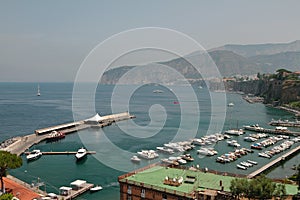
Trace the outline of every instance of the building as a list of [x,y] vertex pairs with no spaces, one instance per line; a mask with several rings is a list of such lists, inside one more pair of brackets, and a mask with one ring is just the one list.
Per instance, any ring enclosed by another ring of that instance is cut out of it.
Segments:
[[205,200],[223,199],[230,198],[230,182],[234,177],[203,172],[194,168],[193,169],[183,168],[173,168],[161,165],[151,165],[137,171],[129,173],[119,177],[120,191],[120,200],[137,200],[141,199],[154,200],[184,200],[201,199]]

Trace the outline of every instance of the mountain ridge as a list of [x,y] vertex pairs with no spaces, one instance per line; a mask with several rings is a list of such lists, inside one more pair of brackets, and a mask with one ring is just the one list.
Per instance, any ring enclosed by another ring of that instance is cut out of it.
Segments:
[[[296,71],[300,69],[300,39],[290,43],[283,43],[275,44],[276,47],[275,50],[268,50],[268,52],[275,52],[280,51],[279,53],[269,54],[265,54],[267,51],[261,54],[247,57],[239,54],[233,51],[218,49],[208,51],[208,55],[210,56],[219,70],[221,76],[250,75],[261,73],[273,73],[280,68],[285,68],[291,71]],[[197,71],[187,60],[194,60],[198,67],[205,66],[205,70],[213,69],[211,62],[207,62],[204,55],[207,55],[207,53],[195,52],[184,57],[177,58],[167,61],[150,63],[142,66],[151,68],[153,64],[165,65],[174,69],[188,79],[196,79],[200,77],[199,73]],[[123,66],[111,69],[105,72],[100,82],[108,84],[115,84],[125,73],[138,66],[132,66]],[[140,71],[136,76],[133,76],[131,80],[137,83],[145,82]],[[273,44],[259,44],[258,53],[262,45],[265,45],[269,47],[275,45]],[[297,50],[299,45],[299,51],[290,51],[280,52],[285,49],[290,49]],[[252,49],[258,45],[253,44],[249,52],[254,51]],[[246,48],[250,45],[236,45],[238,46],[242,46]],[[150,70],[146,73],[150,74],[155,72]],[[165,79],[167,76],[157,77]],[[172,81],[167,79],[162,82]]]

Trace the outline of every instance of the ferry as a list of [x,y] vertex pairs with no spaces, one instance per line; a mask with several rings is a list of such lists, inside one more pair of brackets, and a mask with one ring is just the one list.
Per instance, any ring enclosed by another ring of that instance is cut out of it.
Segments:
[[65,134],[62,132],[52,131],[49,135],[46,140],[48,142],[57,141],[61,139],[65,138]]

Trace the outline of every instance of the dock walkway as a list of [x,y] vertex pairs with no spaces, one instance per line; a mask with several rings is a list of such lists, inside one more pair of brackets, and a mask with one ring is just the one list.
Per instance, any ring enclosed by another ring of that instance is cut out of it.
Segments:
[[89,190],[95,185],[90,183],[86,183],[82,186],[84,187],[82,187],[77,190],[73,190],[75,189],[70,190],[70,193],[66,196],[60,195],[59,194],[58,199],[70,200],[73,199]]
[[261,133],[278,134],[287,135],[300,136],[300,132],[285,130],[268,129],[264,128],[258,128],[250,126],[244,126],[244,129],[250,131],[258,132]]
[[[43,156],[44,155],[70,155],[78,153],[75,151],[66,151],[58,152],[54,152],[50,151],[52,152],[41,152]],[[96,151],[87,151],[87,154],[96,154]],[[26,156],[27,155],[31,152],[25,152]]]
[[247,178],[252,178],[260,174],[281,162],[285,160],[291,156],[296,153],[300,150],[300,146],[297,147],[291,150],[283,155],[272,161],[255,171],[248,175]]

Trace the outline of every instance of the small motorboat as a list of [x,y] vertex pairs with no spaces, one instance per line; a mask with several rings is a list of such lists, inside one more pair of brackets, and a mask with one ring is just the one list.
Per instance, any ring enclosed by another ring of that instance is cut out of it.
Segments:
[[26,158],[28,161],[35,160],[41,157],[42,156],[42,152],[40,150],[36,149],[37,150],[34,150],[27,155]]
[[90,188],[90,191],[93,192],[99,191],[103,189],[102,186],[97,185],[97,186]]
[[86,157],[87,153],[87,150],[86,149],[82,147],[83,148],[78,149],[77,153],[75,155],[76,159],[79,160],[84,159],[82,158]]
[[259,163],[255,162],[257,161],[247,160],[247,162],[252,164],[257,165]]
[[237,168],[239,169],[246,170],[247,168],[247,167],[237,164]]
[[138,158],[135,154],[131,159],[132,162],[140,162],[141,160],[142,159]]

